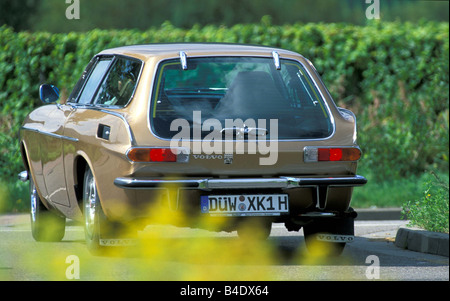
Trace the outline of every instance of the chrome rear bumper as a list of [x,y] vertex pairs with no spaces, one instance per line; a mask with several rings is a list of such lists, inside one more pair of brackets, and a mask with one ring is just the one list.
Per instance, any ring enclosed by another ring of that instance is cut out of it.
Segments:
[[321,186],[331,187],[344,187],[361,186],[367,183],[367,179],[362,176],[357,175],[348,177],[334,177],[308,178],[290,177],[268,178],[250,178],[228,179],[182,179],[170,180],[120,177],[115,179],[114,184],[120,188],[131,189],[147,189],[170,185],[186,188],[190,188],[208,191],[219,189],[286,189]]
[[178,188],[196,189],[206,191],[233,189],[284,189],[305,188],[309,187],[316,190],[317,199],[316,207],[323,210],[326,206],[328,191],[328,187],[352,187],[366,185],[367,179],[362,176],[356,175],[345,177],[320,177],[316,178],[310,177],[306,178],[294,177],[262,178],[217,179],[182,179],[170,180],[120,177],[115,179],[114,184],[120,188],[131,189],[149,189],[161,187],[174,186]]

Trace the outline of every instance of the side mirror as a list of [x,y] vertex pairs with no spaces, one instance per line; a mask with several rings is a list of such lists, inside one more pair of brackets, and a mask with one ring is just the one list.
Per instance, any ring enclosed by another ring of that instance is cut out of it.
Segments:
[[58,88],[52,85],[48,84],[42,84],[40,87],[39,91],[39,95],[42,102],[46,104],[56,102],[59,98],[59,92]]

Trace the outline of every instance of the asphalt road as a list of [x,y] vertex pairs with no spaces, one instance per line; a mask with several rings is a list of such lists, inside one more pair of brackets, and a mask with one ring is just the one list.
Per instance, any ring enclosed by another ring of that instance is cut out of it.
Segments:
[[398,220],[356,221],[355,226],[356,237],[353,243],[349,243],[341,256],[334,258],[319,253],[312,255],[305,251],[303,232],[287,232],[283,224],[274,224],[271,235],[267,242],[261,243],[256,242],[250,243],[238,239],[236,233],[219,233],[166,226],[150,226],[140,233],[139,243],[134,247],[118,254],[112,254],[108,256],[93,256],[86,249],[82,227],[72,222],[68,223],[63,241],[59,243],[38,243],[31,238],[28,215],[0,215],[0,280],[133,280],[217,280],[221,281],[242,280],[349,280],[366,281],[389,280],[418,280],[449,281],[449,258],[445,257],[410,251],[397,248],[393,243],[397,229],[406,223]]

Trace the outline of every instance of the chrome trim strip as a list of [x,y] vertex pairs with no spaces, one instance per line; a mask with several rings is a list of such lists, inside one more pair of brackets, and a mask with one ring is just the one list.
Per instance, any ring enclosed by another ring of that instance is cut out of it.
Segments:
[[[343,108],[338,107],[338,110],[343,118],[347,120],[349,120],[349,117],[353,118],[354,124],[353,142],[355,144],[357,144],[357,120],[355,114],[350,110]],[[351,115],[349,116],[345,116],[345,114]]]
[[340,187],[346,187],[361,186],[367,183],[367,179],[359,175],[348,177],[303,178],[291,177],[267,178],[251,178],[229,179],[190,179],[168,180],[156,179],[119,177],[114,180],[114,184],[120,188],[133,189],[148,189],[160,187],[166,185],[177,185],[186,188],[191,188],[208,191],[218,189],[287,189],[309,187]]
[[74,138],[67,136],[51,133],[47,132],[39,131],[39,133],[52,137],[67,140],[73,142],[78,142],[79,140],[78,138]]
[[[323,140],[328,139],[334,136],[336,131],[336,123],[335,118],[331,111],[330,107],[327,100],[328,100],[322,92],[321,88],[320,88],[318,83],[314,78],[311,73],[309,68],[305,68],[307,67],[299,61],[298,61],[304,68],[306,72],[307,72],[310,79],[314,79],[312,81],[314,84],[321,97],[322,103],[326,106],[331,122],[333,126],[333,131],[331,135]],[[311,62],[307,59],[303,57],[309,64],[311,66],[313,71],[315,72],[318,79],[322,87],[328,94],[330,101],[335,104],[334,100],[333,99],[329,93],[327,88],[321,77]]]
[[183,70],[187,70],[187,57],[185,52],[183,51],[181,51],[179,52],[181,65]]
[[112,115],[121,119],[124,123],[130,139],[131,146],[136,146],[137,144],[132,130],[127,120],[122,114],[108,110],[103,109],[98,107],[92,106],[87,106],[86,109],[90,109],[94,110],[108,114]]
[[200,180],[167,180],[147,179],[125,178],[116,178],[113,183],[120,188],[137,189],[159,188],[165,185],[181,185],[186,188],[200,188]]
[[80,140],[77,138],[75,138],[67,136],[57,134],[48,132],[45,132],[37,129],[31,128],[24,126],[22,126],[21,129],[22,129],[34,132],[48,136],[56,138],[61,139],[67,140],[73,142],[77,142]]
[[132,130],[126,118],[121,114],[120,113],[104,109],[104,108],[99,106],[88,104],[78,104],[72,103],[73,107],[76,109],[88,109],[97,111],[112,115],[119,118],[124,122],[126,130],[128,133],[130,140],[131,146],[137,146],[136,141]]
[[314,211],[310,212],[299,214],[299,216],[304,217],[333,217],[337,215],[336,213],[332,212],[327,212]]
[[273,50],[272,55],[274,60],[274,64],[277,70],[281,70],[281,66],[280,59],[278,52],[274,51]]

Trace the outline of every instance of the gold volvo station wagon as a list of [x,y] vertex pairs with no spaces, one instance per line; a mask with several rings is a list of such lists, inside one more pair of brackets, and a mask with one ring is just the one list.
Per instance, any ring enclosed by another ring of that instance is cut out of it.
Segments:
[[[324,240],[327,247],[337,246],[338,254],[353,238],[355,213],[350,206],[353,187],[363,185],[368,181],[356,172],[361,153],[357,143],[356,118],[351,111],[337,107],[311,62],[299,54],[282,49],[247,45],[195,43],[178,43],[128,46],[103,51],[93,57],[68,97],[58,103],[59,89],[49,84],[40,85],[40,97],[44,104],[27,115],[20,132],[20,144],[25,170],[19,174],[19,178],[30,183],[32,236],[38,241],[60,241],[64,236],[66,219],[80,220],[84,224],[87,247],[93,252],[113,246],[124,240],[121,230],[147,225],[160,210],[175,215],[181,214],[188,218],[168,220],[177,226],[209,228],[208,223],[199,222],[203,217],[224,219],[217,231],[237,231],[240,237],[256,235],[266,238],[270,235],[272,223],[284,223],[288,231],[298,231],[303,228],[307,247],[317,241]],[[257,220],[250,232],[239,226]]]

